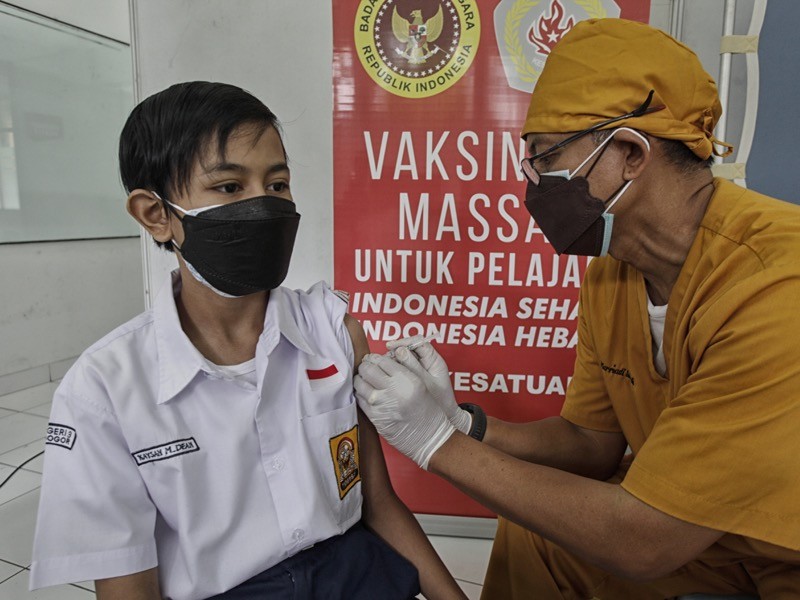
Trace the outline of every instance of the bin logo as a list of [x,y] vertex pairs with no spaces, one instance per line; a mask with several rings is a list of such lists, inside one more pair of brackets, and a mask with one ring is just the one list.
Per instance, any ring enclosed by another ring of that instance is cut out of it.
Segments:
[[440,93],[456,84],[469,69],[476,53],[480,36],[480,20],[477,4],[461,2],[457,0],[362,0],[357,9],[354,30],[356,48],[361,64],[373,81],[386,91],[406,98],[424,98]]
[[578,21],[593,18],[620,17],[620,7],[612,0],[505,0],[501,0],[494,13],[496,39],[509,87],[525,92],[532,92],[548,56],[555,45]]

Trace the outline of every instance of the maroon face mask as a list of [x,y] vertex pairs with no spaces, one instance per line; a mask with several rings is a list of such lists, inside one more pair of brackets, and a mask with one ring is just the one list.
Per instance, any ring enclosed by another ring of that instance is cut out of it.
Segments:
[[593,256],[603,256],[608,252],[613,224],[613,214],[606,213],[606,203],[590,194],[588,180],[581,175],[568,179],[559,175],[540,175],[540,183],[536,185],[529,181],[527,186],[525,205],[531,215],[558,254]]
[[[607,212],[622,195],[633,180],[623,183],[608,200],[604,201],[593,196],[590,192],[587,178],[600,160],[616,132],[624,129],[641,137],[649,149],[649,142],[637,132],[628,128],[620,128],[605,140],[573,171],[563,170],[542,174],[532,173],[539,184],[533,183],[529,175],[525,204],[529,212],[558,254],[590,256],[605,256],[609,248],[615,215]],[[598,151],[597,158],[585,175],[575,176]]]

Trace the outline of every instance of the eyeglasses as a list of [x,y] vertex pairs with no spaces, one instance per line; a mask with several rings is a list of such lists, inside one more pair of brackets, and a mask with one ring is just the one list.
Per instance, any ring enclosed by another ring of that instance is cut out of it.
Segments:
[[651,90],[646,99],[640,106],[629,113],[600,122],[584,130],[578,132],[570,136],[558,143],[537,154],[523,159],[520,164],[521,169],[529,181],[537,185],[540,179],[540,175],[534,165],[535,161],[540,159],[588,134],[603,128],[608,125],[628,118],[637,117],[650,113],[660,111],[666,107],[662,105],[649,108],[655,90]]

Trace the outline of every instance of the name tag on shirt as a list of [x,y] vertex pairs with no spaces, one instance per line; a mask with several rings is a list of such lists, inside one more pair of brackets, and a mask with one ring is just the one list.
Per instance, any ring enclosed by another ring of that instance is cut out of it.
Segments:
[[185,454],[198,451],[199,447],[194,437],[190,438],[173,441],[168,443],[140,450],[132,453],[132,455],[139,466],[147,463],[154,462],[176,457]]

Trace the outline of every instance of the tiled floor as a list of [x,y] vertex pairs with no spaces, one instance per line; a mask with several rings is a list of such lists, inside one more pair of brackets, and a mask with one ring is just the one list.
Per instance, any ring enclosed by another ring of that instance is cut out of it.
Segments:
[[[90,581],[74,586],[61,586],[28,592],[28,575],[42,467],[42,456],[23,466],[0,491],[0,600],[85,600],[93,597],[93,585]],[[0,397],[0,482],[4,480],[15,468],[44,448],[44,433],[55,383],[50,383]],[[470,600],[479,598],[491,546],[491,540],[432,536],[431,541]]]
[[492,542],[487,539],[478,539],[436,536],[429,536],[430,540],[448,568],[470,600],[479,600],[482,588],[482,584],[487,568]]

